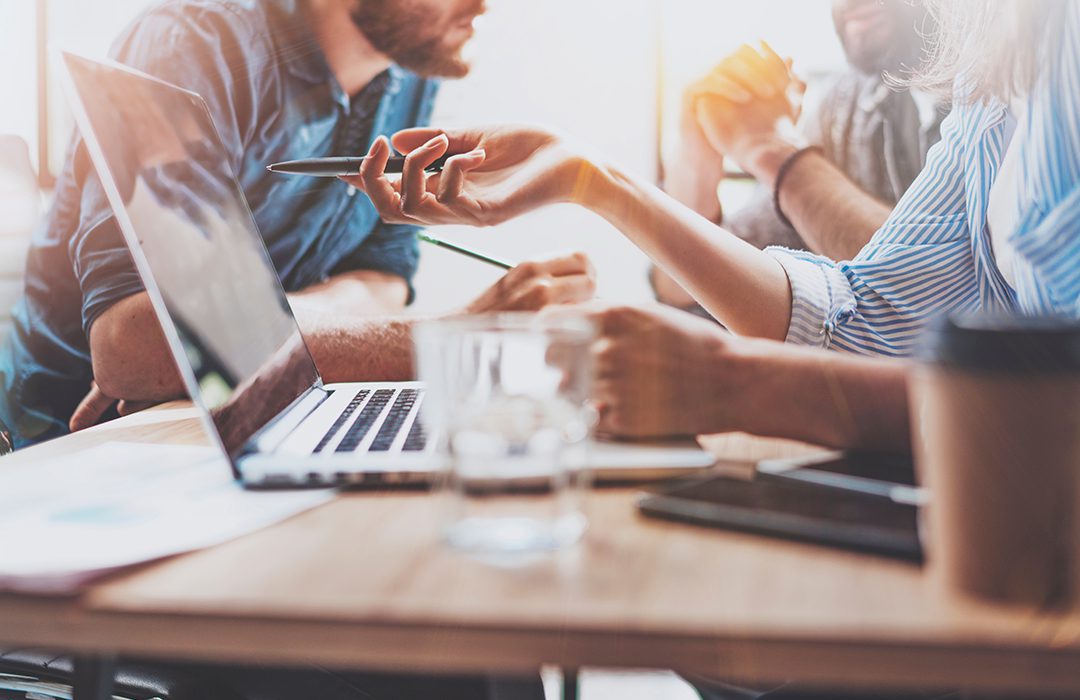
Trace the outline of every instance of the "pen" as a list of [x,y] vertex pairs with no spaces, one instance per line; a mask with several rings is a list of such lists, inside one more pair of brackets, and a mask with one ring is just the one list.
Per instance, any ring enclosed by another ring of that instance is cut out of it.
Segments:
[[464,248],[429,235],[423,232],[417,234],[418,239],[433,245],[453,251],[460,254],[489,264],[507,270],[511,269],[515,266],[505,262]]
[[[276,163],[266,166],[269,171],[277,173],[302,175],[314,177],[329,177],[350,176],[359,175],[361,165],[367,157],[330,157],[295,160]],[[389,158],[385,168],[385,173],[392,174],[401,174],[406,156],[397,155]],[[440,172],[450,156],[448,155],[440,158],[425,168],[425,172]]]

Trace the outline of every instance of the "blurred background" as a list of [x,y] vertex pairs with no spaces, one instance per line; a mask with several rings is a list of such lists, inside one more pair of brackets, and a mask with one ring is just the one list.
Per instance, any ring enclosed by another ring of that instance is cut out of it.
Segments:
[[[706,3],[695,0],[493,0],[473,46],[474,70],[467,79],[444,84],[435,113],[436,124],[455,125],[512,121],[541,123],[560,129],[631,172],[655,181],[661,152],[671,145],[681,89],[740,44],[766,38],[780,54],[793,57],[798,71],[813,84],[813,79],[843,66],[843,54],[832,30],[828,0],[712,0]],[[96,56],[105,55],[113,38],[149,3],[145,0],[3,0],[0,4],[0,55],[5,66],[34,66],[36,70],[8,70],[0,73],[0,132],[24,140],[46,200],[52,176],[61,165],[73,123],[50,65],[48,47],[60,47]],[[443,228],[438,235],[512,261],[572,250],[590,253],[600,272],[600,294],[606,298],[632,301],[650,298],[644,257],[603,221],[574,207],[553,207],[493,229]],[[436,311],[462,305],[499,274],[497,270],[425,245],[417,283],[417,311]],[[8,279],[22,269],[18,241],[9,240],[0,251],[0,272]],[[721,189],[727,211],[734,211],[750,183],[728,182]],[[0,308],[5,313],[18,286],[0,284]]]

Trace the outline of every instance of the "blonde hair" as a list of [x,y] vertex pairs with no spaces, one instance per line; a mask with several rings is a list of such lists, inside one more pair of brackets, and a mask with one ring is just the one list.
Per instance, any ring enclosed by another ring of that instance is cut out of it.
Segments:
[[921,88],[952,97],[954,81],[964,75],[966,86],[964,97],[971,103],[995,98],[1005,101],[1030,91],[1038,74],[1039,63],[1047,56],[1062,25],[1067,4],[1077,0],[923,0],[936,25],[929,42],[927,59],[915,76],[901,81],[907,87]]

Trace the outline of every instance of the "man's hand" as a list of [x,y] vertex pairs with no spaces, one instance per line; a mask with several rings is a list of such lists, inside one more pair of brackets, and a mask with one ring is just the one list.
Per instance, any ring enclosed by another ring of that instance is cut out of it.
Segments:
[[797,146],[793,142],[793,121],[797,116],[797,107],[789,96],[804,89],[804,84],[791,73],[789,63],[780,58],[768,45],[762,42],[760,52],[745,44],[721,62],[708,76],[694,84],[690,88],[698,122],[708,142],[716,151],[732,158],[766,185],[771,185],[780,164]]
[[685,91],[682,98],[679,126],[679,139],[673,162],[666,165],[664,177],[664,189],[671,196],[711,221],[718,223],[722,215],[718,191],[724,172],[724,159],[722,153],[713,148],[706,135],[698,118],[698,105],[701,98],[700,87],[695,83]]
[[575,253],[570,255],[543,261],[521,263],[508,272],[465,309],[465,313],[472,314],[503,311],[535,311],[550,305],[577,303],[594,298],[596,286],[596,272],[585,254]]
[[114,398],[108,396],[101,391],[96,382],[92,382],[89,393],[83,398],[75,410],[69,422],[69,431],[76,432],[91,427],[100,423],[103,416],[115,405],[120,416],[124,416],[144,410],[158,404],[160,402],[148,401],[143,402],[122,400],[118,401]]
[[726,333],[714,323],[659,306],[643,307],[615,307],[597,309],[590,313],[598,328],[598,338],[593,347],[594,373],[593,397],[600,411],[600,432],[617,436],[634,438],[691,435],[724,431],[735,427],[734,405],[741,394],[745,375],[738,367],[738,338]]
[[[407,155],[401,178],[392,180],[383,172],[393,149],[385,137],[378,138],[372,146],[358,176],[342,178],[367,194],[385,222],[427,225],[443,224],[494,225],[548,204],[566,201],[573,192],[580,161],[558,136],[544,130],[530,127],[501,126],[492,128],[444,131],[432,128],[408,129],[393,135],[393,147]],[[425,173],[424,168],[448,153],[453,154],[438,174]]]

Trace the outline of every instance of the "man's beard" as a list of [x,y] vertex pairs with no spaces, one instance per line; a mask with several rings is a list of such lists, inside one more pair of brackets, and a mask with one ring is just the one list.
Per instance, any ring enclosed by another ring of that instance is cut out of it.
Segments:
[[847,60],[857,70],[868,75],[880,75],[886,72],[899,76],[904,73],[917,70],[927,58],[926,50],[926,36],[933,30],[933,24],[928,13],[924,7],[904,4],[894,5],[893,28],[892,35],[884,47],[865,41],[861,42],[861,46],[850,46],[842,29],[837,27]]
[[449,47],[443,44],[441,35],[422,34],[422,29],[430,23],[428,15],[420,4],[409,0],[362,0],[350,14],[353,22],[375,48],[400,66],[424,77],[461,78],[468,74],[471,65],[461,56],[461,46]]
[[864,45],[859,49],[845,45],[845,54],[850,64],[859,72],[869,75],[880,75],[886,72],[896,75],[918,69],[925,59],[924,40],[912,31],[908,29],[901,38],[895,39],[882,51],[881,47]]

